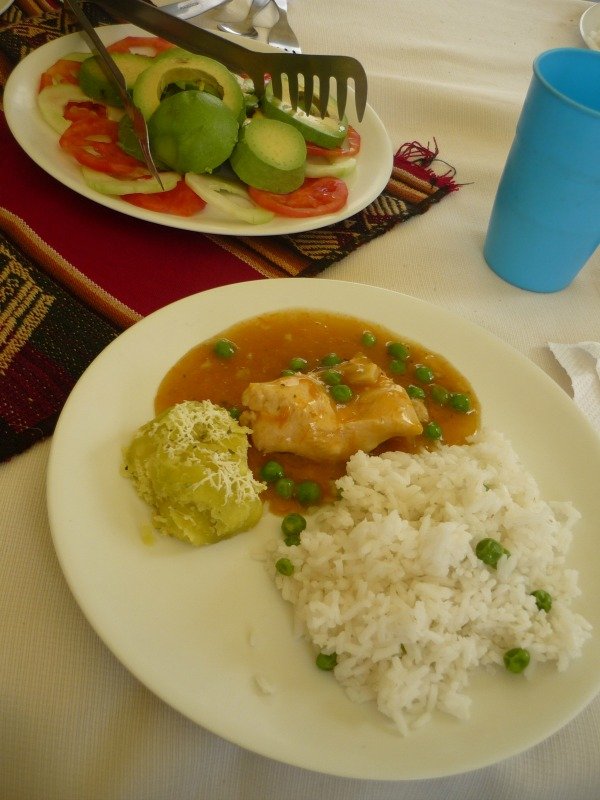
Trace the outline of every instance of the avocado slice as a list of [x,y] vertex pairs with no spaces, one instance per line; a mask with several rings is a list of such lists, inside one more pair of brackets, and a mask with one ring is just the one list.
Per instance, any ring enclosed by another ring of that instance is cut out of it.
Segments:
[[[123,104],[118,92],[106,75],[97,58],[93,56],[87,58],[82,62],[79,74],[79,86],[88,97],[105,103],[111,106],[122,108]],[[113,53],[112,57],[116,65],[124,77],[127,89],[131,90],[140,74],[147,69],[152,62],[151,58],[143,55],[127,53]]]
[[235,76],[223,65],[211,58],[190,53],[180,48],[171,48],[153,60],[152,65],[139,76],[133,88],[133,101],[148,121],[158,107],[168,86],[172,84],[180,83],[188,88],[193,85],[197,89],[217,96],[240,123],[245,117],[245,103],[243,93]]
[[267,84],[261,105],[266,117],[286,122],[299,130],[305,140],[325,148],[335,148],[340,146],[348,134],[348,121],[345,115],[341,121],[336,114],[336,105],[334,100],[329,100],[327,113],[324,118],[320,117],[317,107],[314,106],[314,114],[307,114],[301,107],[303,100],[302,92],[299,93],[299,106],[295,111],[292,107],[287,86],[287,80],[283,76],[282,85],[282,100],[274,96],[271,83]]
[[303,184],[305,175],[306,153],[306,144],[300,132],[294,127],[284,122],[263,117],[258,119],[254,118],[241,127],[239,140],[230,157],[230,165],[238,177],[249,186],[280,194],[291,192]]

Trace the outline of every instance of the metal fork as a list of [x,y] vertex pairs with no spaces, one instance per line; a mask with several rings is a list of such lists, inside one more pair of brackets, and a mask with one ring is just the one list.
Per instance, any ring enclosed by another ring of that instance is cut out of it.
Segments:
[[268,43],[275,46],[290,52],[301,53],[300,46],[297,38],[288,22],[287,11],[287,0],[274,0],[278,10],[279,15],[277,21],[269,31],[267,39]]

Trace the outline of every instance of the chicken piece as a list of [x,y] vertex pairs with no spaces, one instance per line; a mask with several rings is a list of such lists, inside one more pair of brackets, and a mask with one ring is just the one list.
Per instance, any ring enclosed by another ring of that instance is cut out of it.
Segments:
[[318,377],[323,371],[306,374],[299,373],[269,382],[249,384],[242,396],[242,402],[246,408],[240,419],[241,423],[251,428],[254,445],[262,452],[289,452],[317,461],[346,459],[359,450],[369,452],[387,439],[397,436],[417,436],[424,429],[410,398],[403,387],[395,383],[374,363],[361,354],[354,358],[335,367],[343,374],[343,379],[354,391],[354,398],[348,404],[337,404],[331,397],[325,385]]

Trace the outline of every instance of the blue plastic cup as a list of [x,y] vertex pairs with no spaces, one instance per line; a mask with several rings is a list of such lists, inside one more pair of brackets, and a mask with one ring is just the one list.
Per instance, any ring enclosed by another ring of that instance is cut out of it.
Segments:
[[524,289],[539,292],[552,292],[567,288],[600,244],[600,52],[573,48],[559,48],[541,53],[533,63],[533,76],[517,126],[515,137],[500,182],[492,212],[484,248],[484,256],[491,269],[507,282]]

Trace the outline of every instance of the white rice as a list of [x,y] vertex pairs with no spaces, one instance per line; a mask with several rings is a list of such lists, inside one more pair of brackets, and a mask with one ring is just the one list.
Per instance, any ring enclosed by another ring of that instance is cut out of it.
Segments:
[[[380,711],[391,718],[402,733],[428,722],[435,708],[464,720],[469,717],[470,699],[466,692],[471,674],[476,668],[504,669],[503,654],[513,647],[524,647],[532,654],[528,673],[540,662],[551,661],[562,671],[580,654],[592,626],[569,606],[579,594],[577,574],[564,563],[579,514],[569,502],[544,502],[533,477],[526,472],[505,436],[488,430],[466,446],[446,446],[416,455],[390,453],[377,457],[358,452],[348,463],[347,474],[338,481],[342,499],[310,516],[299,546],[274,545],[273,562],[284,556],[294,563],[294,573],[288,577],[273,573],[283,598],[293,604],[297,632],[311,640],[316,650],[337,654],[336,678],[355,702],[375,700]],[[475,556],[476,542],[487,537],[499,540],[510,553],[494,570]],[[539,611],[531,591],[544,588],[553,598],[551,612]]]

